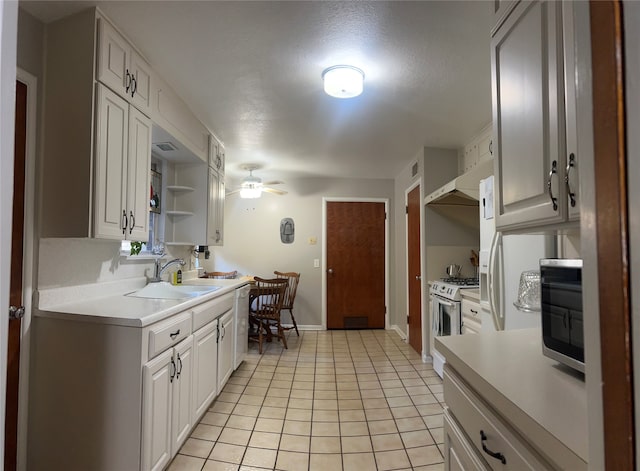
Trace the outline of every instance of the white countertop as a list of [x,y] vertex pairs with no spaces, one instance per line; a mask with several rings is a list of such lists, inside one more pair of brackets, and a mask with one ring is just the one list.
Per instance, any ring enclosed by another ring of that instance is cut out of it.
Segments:
[[36,316],[106,324],[136,327],[145,327],[191,307],[224,295],[249,282],[245,279],[187,279],[183,284],[190,285],[221,286],[221,289],[200,296],[181,299],[155,299],[131,297],[124,295],[146,286],[146,277],[132,279],[67,287],[38,290],[38,307],[35,311]]
[[468,289],[463,289],[460,291],[461,295],[463,298],[467,298],[479,301],[480,299],[480,295],[479,288],[466,288]]
[[502,418],[509,422],[539,449],[548,453],[556,463],[566,463],[565,469],[576,469],[571,463],[588,462],[587,397],[584,376],[542,355],[541,329],[525,329],[473,335],[442,337],[436,338],[436,348],[444,355],[446,362],[500,414]]

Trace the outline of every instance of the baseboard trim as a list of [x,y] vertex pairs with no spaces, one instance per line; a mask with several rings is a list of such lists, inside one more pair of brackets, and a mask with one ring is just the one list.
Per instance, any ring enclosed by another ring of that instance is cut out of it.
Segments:
[[[299,331],[321,331],[326,330],[323,326],[319,325],[304,325],[298,324],[297,326]],[[285,328],[293,328],[293,324],[283,324],[281,325]]]
[[389,330],[393,330],[401,337],[403,341],[406,341],[407,339],[407,335],[395,324],[391,326]]

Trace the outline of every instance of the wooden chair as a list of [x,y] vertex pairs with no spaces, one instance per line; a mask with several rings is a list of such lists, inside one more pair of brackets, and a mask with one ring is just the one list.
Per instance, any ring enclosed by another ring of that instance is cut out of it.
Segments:
[[217,271],[213,271],[215,272],[207,272],[204,277],[205,278],[220,279],[235,279],[237,276],[237,271],[223,272]]
[[297,325],[293,312],[293,307],[298,285],[300,277],[300,273],[290,272],[284,272],[274,271],[274,273],[278,279],[287,279],[288,284],[283,303],[282,310],[288,310],[292,319],[293,327],[284,328],[289,331],[291,328],[295,328],[297,334],[299,337],[299,333]]
[[[288,348],[284,331],[280,321],[280,314],[288,283],[286,279],[265,279],[255,276],[255,286],[251,289],[252,292],[250,310],[250,322],[258,327],[257,338],[255,334],[251,335],[250,339],[259,341],[259,353],[262,354],[262,347],[265,336],[269,342],[272,335],[275,335],[278,339],[282,341],[284,348]],[[271,329],[275,327],[275,332]]]

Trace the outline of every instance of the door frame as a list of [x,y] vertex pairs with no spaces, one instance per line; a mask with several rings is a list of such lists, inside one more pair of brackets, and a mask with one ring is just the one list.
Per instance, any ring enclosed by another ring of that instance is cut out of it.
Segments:
[[25,178],[24,233],[23,264],[23,304],[25,308],[25,313],[21,325],[19,398],[18,415],[17,470],[26,469],[27,447],[28,405],[30,349],[30,327],[32,319],[32,301],[35,288],[34,284],[35,262],[35,246],[36,196],[35,192],[36,184],[37,109],[37,93],[38,82],[37,77],[17,67],[15,79],[27,84],[26,146],[25,155],[26,163]]
[[[426,271],[424,260],[425,249],[423,224],[424,220],[424,188],[421,177],[420,177],[410,185],[405,191],[405,209],[408,205],[408,195],[416,186],[420,186],[419,196],[421,204],[419,213],[420,247],[420,270],[421,278],[420,282],[421,308],[422,351],[421,355],[424,361],[429,355],[425,355],[426,349],[425,326],[429,326],[428,311],[425,298],[429,299],[425,294],[425,286],[426,280],[424,278]],[[407,274],[408,268],[408,240],[409,236],[408,229],[408,215],[405,210],[405,275]],[[406,284],[406,294],[405,298],[407,315],[405,317],[405,321],[407,320],[409,307],[409,287],[407,279]],[[408,322],[405,322],[406,342],[409,343],[409,327]]]
[[[15,96],[18,14],[18,2],[0,2],[0,184],[0,325],[0,351],[6,351],[8,343],[8,314],[10,283],[10,266],[11,240],[14,150]],[[0,458],[4,463],[6,380],[1,380],[0,385],[0,423],[4,426],[0,428]],[[6,361],[0,361],[0,377],[6,378],[7,368]]]
[[326,222],[327,203],[332,202],[363,202],[384,203],[386,216],[385,221],[385,302],[386,309],[385,316],[385,330],[389,329],[389,198],[369,198],[347,197],[322,197],[322,259],[321,263],[322,277],[321,295],[322,297],[321,309],[322,321],[322,330],[327,330],[327,285],[326,272],[327,268],[326,264],[327,254],[327,220]]

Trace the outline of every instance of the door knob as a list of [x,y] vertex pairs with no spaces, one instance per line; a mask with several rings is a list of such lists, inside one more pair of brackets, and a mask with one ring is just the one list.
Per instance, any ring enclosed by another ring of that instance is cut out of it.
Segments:
[[9,318],[12,319],[22,319],[25,313],[25,309],[24,306],[19,306],[19,307],[11,305],[9,308]]
[[421,279],[421,275],[416,275],[415,279],[418,281],[422,280]]
[[327,273],[329,274],[333,274],[333,270],[334,269],[330,268],[328,270],[327,268]]

